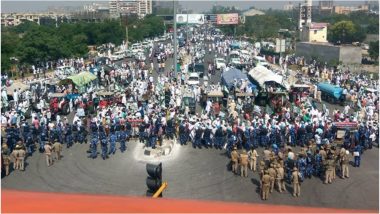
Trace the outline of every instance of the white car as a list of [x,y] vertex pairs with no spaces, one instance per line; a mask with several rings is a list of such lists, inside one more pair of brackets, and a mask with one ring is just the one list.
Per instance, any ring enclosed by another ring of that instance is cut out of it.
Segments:
[[190,73],[188,79],[187,84],[191,86],[199,85],[200,81],[200,78],[198,73]]
[[219,70],[222,68],[225,68],[226,66],[225,60],[222,58],[216,58],[215,61],[216,69]]
[[112,61],[124,59],[125,57],[125,53],[122,51],[118,51],[120,52],[116,52],[112,55],[111,56],[110,58]]
[[135,59],[139,61],[145,61],[146,59],[146,57],[144,53],[143,52],[139,52],[135,55]]
[[132,53],[136,54],[140,52],[141,52],[145,51],[140,48],[139,48],[135,47],[137,48],[132,47],[131,50]]

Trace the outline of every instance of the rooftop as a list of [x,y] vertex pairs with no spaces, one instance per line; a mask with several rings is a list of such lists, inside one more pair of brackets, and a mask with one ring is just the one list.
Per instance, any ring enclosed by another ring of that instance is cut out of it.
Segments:
[[244,12],[243,13],[244,16],[250,16],[261,15],[265,15],[265,13],[259,10],[255,9],[250,9]]

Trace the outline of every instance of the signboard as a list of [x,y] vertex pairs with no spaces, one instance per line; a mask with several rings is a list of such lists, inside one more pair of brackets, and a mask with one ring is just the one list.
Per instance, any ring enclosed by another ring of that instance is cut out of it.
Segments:
[[210,15],[206,15],[206,19],[208,22],[209,23],[215,24],[217,21],[217,15],[215,14],[208,14]]
[[183,24],[187,23],[192,24],[204,24],[205,22],[205,18],[204,14],[177,14],[177,18],[176,20],[178,24]]
[[205,20],[204,14],[188,14],[187,19],[188,23],[191,24],[204,24]]
[[217,14],[217,24],[219,25],[223,25],[238,24],[239,16],[238,18],[238,13],[232,13],[230,14]]
[[187,14],[177,14],[176,17],[176,21],[178,24],[182,24],[187,23],[187,17],[188,19]]
[[280,53],[285,52],[285,46],[286,42],[285,44],[285,39],[282,39],[276,38],[276,44],[275,51],[276,53]]
[[357,129],[358,124],[355,122],[335,122],[334,125],[339,129]]

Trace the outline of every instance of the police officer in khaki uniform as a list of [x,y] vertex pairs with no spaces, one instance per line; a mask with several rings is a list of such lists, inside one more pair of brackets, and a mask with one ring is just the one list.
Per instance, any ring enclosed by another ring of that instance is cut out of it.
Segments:
[[342,155],[341,160],[341,170],[342,174],[341,178],[343,179],[345,178],[349,178],[349,164],[350,158],[349,154],[350,154],[348,150],[346,150],[344,155]]
[[265,163],[262,159],[259,164],[259,168],[260,178],[261,179],[264,174],[265,164]]
[[13,160],[13,166],[14,170],[20,169],[19,168],[19,163],[18,161],[19,151],[17,147],[19,146],[17,145],[14,149],[11,154],[11,156]]
[[331,155],[330,154],[325,162],[325,180],[324,182],[325,184],[330,183],[331,185],[332,181],[333,175],[333,170],[335,167],[335,161],[333,160]]
[[248,153],[249,158],[250,170],[256,171],[257,159],[258,155],[259,156],[257,152],[253,147]]
[[244,149],[241,155],[240,153],[240,164],[241,172],[241,176],[248,177],[248,173],[247,175],[248,169],[248,156],[246,151]]
[[273,178],[270,176],[268,170],[265,170],[261,180],[261,186],[262,200],[267,200],[269,196],[270,184]]
[[56,159],[59,160],[61,159],[61,155],[62,149],[63,148],[62,144],[57,141],[53,144],[53,147],[52,148],[56,155]]
[[237,151],[237,149],[238,148],[234,147],[232,152],[231,153],[232,170],[233,173],[238,173],[238,161],[239,155]]
[[48,167],[52,165],[53,161],[52,163],[52,156],[51,158],[52,153],[52,149],[51,144],[49,141],[47,144],[46,143],[44,147],[46,158],[46,162]]
[[281,193],[287,189],[285,189],[284,172],[284,168],[280,165],[282,164],[277,164],[276,167],[276,180],[279,192]]
[[7,176],[9,175],[9,171],[11,162],[9,154],[10,152],[6,143],[3,143],[2,146],[2,153],[3,163],[5,170],[5,175]]
[[24,165],[25,161],[26,153],[25,149],[22,147],[20,147],[18,155],[18,159],[19,169],[22,171],[24,171]]
[[299,173],[296,167],[294,167],[293,170],[291,179],[292,177],[293,189],[293,196],[296,197],[300,196],[300,184]]
[[270,187],[270,191],[272,194],[274,187],[274,185],[276,177],[276,171],[274,167],[274,165],[275,164],[271,163],[269,168],[268,171],[268,172],[272,179],[271,178]]

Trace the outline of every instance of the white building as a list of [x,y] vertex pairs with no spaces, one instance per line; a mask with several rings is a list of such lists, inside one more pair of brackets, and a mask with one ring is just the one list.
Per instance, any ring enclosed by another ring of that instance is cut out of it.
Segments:
[[152,13],[152,0],[110,0],[109,3],[110,16],[115,18],[120,16],[120,13],[127,14],[136,14],[141,18],[147,15]]

